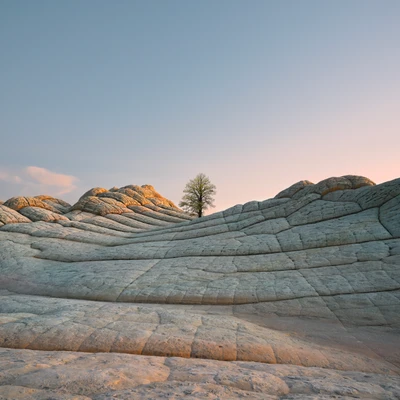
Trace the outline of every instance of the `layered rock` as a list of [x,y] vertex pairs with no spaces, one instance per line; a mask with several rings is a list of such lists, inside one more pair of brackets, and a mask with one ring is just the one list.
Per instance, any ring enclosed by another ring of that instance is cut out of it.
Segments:
[[[0,292],[0,341],[3,371],[16,371],[0,374],[0,398],[42,398],[44,394],[62,398],[65,394],[87,398],[155,398],[166,396],[249,398],[327,398],[331,396],[396,399],[400,390],[400,312],[400,179],[378,185],[363,177],[347,176],[327,179],[315,185],[308,181],[302,181],[281,192],[273,199],[248,202],[194,221],[148,185],[109,189],[95,188],[89,191],[72,207],[48,197],[11,199],[0,206]],[[73,369],[105,369],[104,376],[81,378]],[[23,358],[25,363],[41,363],[44,356],[47,360],[43,368],[18,369],[18,360]],[[143,378],[133,378],[124,366],[128,364],[141,365]],[[109,373],[120,383],[112,384]]]
[[0,205],[0,223],[1,225],[10,224],[16,223],[31,222],[28,218],[24,217],[23,215],[12,209],[3,205]]
[[[78,221],[85,219],[87,223],[123,230],[125,225],[132,226],[132,220],[139,221],[133,227],[140,229],[146,229],[152,226],[163,226],[172,223],[191,220],[192,218],[174,205],[170,200],[164,198],[150,185],[137,186],[132,184],[119,189],[115,187],[110,190],[97,187],[91,189],[81,196],[78,202],[72,206],[64,201],[50,196],[42,195],[34,197],[14,197],[0,204],[0,221],[1,225],[16,223],[29,222]],[[111,222],[98,217],[106,217],[116,222]],[[116,215],[122,215],[122,218],[115,218]]]

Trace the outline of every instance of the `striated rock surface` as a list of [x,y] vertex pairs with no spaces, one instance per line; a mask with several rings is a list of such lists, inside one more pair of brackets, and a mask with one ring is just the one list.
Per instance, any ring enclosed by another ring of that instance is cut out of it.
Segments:
[[25,207],[19,210],[19,213],[28,218],[32,221],[38,221],[51,222],[59,220],[67,220],[69,219],[60,214],[55,212],[49,211],[49,210],[38,207]]
[[32,222],[27,218],[23,216],[23,215],[14,210],[10,208],[0,204],[0,224],[3,224],[2,225],[15,223]]
[[347,398],[397,399],[400,391],[400,179],[378,185],[363,177],[346,176],[318,182],[301,181],[278,194],[275,198],[260,202],[254,201],[194,220],[148,185],[90,189],[74,206],[50,197],[12,198],[0,206],[0,399],[56,399],[209,398],[300,399]]
[[45,195],[39,195],[41,196],[36,196],[36,198],[56,209],[61,213],[65,213],[68,212],[68,211],[71,206],[70,204],[60,199]]

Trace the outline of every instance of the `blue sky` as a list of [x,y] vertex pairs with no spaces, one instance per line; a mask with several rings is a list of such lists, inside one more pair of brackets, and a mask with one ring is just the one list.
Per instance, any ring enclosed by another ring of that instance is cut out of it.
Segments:
[[199,172],[207,174],[217,187],[216,210],[255,199],[263,200],[302,178],[316,182],[327,177],[348,174],[365,175],[378,182],[400,177],[400,1],[339,1],[171,1],[40,1],[0,0],[0,137],[2,153],[0,161],[0,199],[4,200],[13,195],[53,194],[72,202],[92,186],[110,187],[131,184],[152,184],[163,195],[178,203],[185,183]]

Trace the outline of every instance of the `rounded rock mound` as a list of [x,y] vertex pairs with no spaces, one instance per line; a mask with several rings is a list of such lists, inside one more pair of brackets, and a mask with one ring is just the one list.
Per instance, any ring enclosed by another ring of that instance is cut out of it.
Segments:
[[322,196],[334,191],[343,190],[356,189],[367,186],[374,186],[376,183],[365,177],[353,175],[347,175],[340,177],[333,177],[323,180],[316,184],[314,184],[307,180],[300,181],[292,185],[288,188],[278,193],[275,197],[276,199],[287,198],[299,199],[310,194],[316,193]]

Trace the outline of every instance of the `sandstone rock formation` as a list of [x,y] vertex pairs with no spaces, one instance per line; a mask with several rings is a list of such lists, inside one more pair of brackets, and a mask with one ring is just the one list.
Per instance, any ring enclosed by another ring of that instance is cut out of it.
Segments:
[[148,185],[107,189],[95,188],[85,193],[73,207],[60,200],[44,196],[10,199],[0,206],[0,393],[0,399],[57,399],[208,398],[297,399],[346,398],[397,399],[400,394],[400,179],[378,185],[363,177],[347,176],[327,179],[315,185],[304,180],[279,193],[275,198],[260,202],[254,201],[194,220]]

